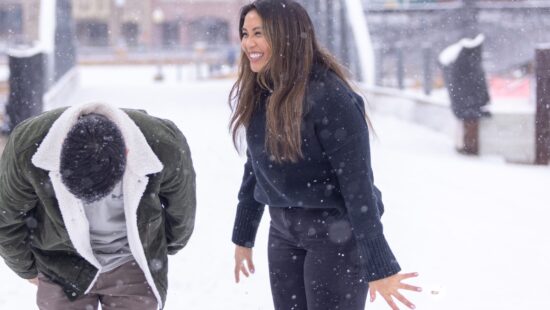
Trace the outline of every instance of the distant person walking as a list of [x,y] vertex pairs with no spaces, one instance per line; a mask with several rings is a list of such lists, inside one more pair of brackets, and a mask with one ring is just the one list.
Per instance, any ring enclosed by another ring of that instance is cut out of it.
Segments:
[[185,246],[193,231],[195,215],[195,175],[188,145],[183,135],[171,121],[154,117],[137,110],[123,110],[103,104],[87,104],[49,111],[20,123],[11,133],[0,162],[0,253],[9,267],[21,277],[38,285],[37,303],[40,310],[94,310],[101,303],[102,309],[163,309],[167,292],[168,254],[175,254]]
[[242,128],[246,129],[247,155],[232,239],[235,244],[235,278],[238,283],[242,272],[246,277],[255,270],[252,255],[255,237],[265,206],[269,205],[271,220],[268,254],[271,287],[275,310],[319,310],[323,309],[364,310],[369,287],[372,302],[379,293],[393,309],[397,309],[396,300],[411,308],[415,307],[399,290],[421,291],[418,287],[403,283],[404,279],[416,277],[416,273],[399,274],[400,268],[384,236],[380,219],[384,209],[380,191],[375,187],[369,152],[369,131],[362,98],[353,91],[341,67],[330,54],[319,47],[311,20],[303,7],[294,1],[274,0],[258,0],[242,8],[239,23],[242,52],[238,79],[231,92],[229,100],[233,110],[231,125],[234,141],[238,140],[238,132]]

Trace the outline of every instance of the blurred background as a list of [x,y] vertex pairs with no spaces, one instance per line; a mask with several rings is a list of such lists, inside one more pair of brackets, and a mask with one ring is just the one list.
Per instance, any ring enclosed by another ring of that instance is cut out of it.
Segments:
[[[448,105],[452,103],[439,58],[444,49],[464,38],[472,38],[481,33],[484,37],[479,64],[491,103],[486,108],[494,111],[514,111],[518,122],[532,124],[514,128],[519,134],[508,134],[506,138],[517,140],[518,149],[533,148],[536,141],[523,131],[536,130],[545,132],[550,129],[535,127],[536,96],[535,50],[550,40],[550,0],[305,0],[303,4],[311,14],[319,37],[325,46],[347,66],[355,79],[364,85],[374,106],[386,101],[404,100],[415,105],[425,100]],[[239,44],[237,18],[239,9],[247,0],[44,0],[0,0],[0,109],[9,102],[9,50],[15,56],[37,48],[42,49],[46,64],[42,69],[44,80],[40,91],[46,94],[59,79],[74,68],[88,68],[94,66],[155,66],[154,80],[163,81],[166,70],[175,70],[177,79],[227,77],[235,74],[239,53]],[[495,130],[506,136],[499,117],[497,112],[493,121],[482,121],[477,125],[477,138],[484,140],[474,153],[502,154],[511,161],[520,162],[535,161],[536,152],[508,155],[519,150],[506,150],[501,141],[492,141]],[[424,125],[446,132],[454,139],[458,135],[455,122],[439,115],[433,118],[420,120]],[[385,112],[392,104],[382,103]],[[3,130],[9,132],[9,124]]]

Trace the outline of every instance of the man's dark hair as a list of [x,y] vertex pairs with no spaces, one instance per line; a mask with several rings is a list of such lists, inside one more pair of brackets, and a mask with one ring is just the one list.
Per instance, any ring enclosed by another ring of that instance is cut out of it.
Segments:
[[62,145],[60,168],[62,181],[71,193],[78,198],[88,202],[96,201],[104,197],[111,192],[122,177],[126,166],[126,149],[123,137],[118,127],[111,121],[104,116],[97,114],[87,114],[81,116],[69,132]]

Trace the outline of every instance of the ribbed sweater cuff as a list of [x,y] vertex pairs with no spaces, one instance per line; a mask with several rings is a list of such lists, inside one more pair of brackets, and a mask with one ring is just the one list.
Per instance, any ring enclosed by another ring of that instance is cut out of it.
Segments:
[[401,269],[384,236],[383,235],[371,240],[360,240],[358,243],[365,267],[366,267],[366,278],[368,282],[379,280],[398,273]]
[[239,206],[237,210],[234,226],[232,240],[236,244],[244,247],[253,248],[256,235],[264,210],[264,206],[250,208]]

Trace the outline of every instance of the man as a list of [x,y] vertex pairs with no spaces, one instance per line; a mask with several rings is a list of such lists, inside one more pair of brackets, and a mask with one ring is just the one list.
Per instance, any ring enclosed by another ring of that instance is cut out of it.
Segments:
[[104,104],[88,104],[53,110],[23,122],[13,130],[3,153],[0,165],[0,253],[7,265],[21,277],[38,285],[37,302],[40,309],[96,309],[101,301],[102,309],[162,309],[166,298],[167,282],[167,254],[174,254],[185,246],[193,230],[195,213],[195,175],[188,145],[183,135],[172,122],[150,116],[143,111],[123,110]]

